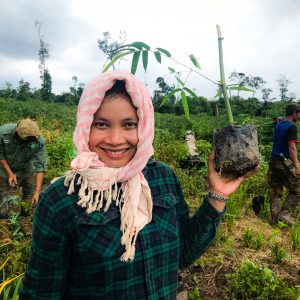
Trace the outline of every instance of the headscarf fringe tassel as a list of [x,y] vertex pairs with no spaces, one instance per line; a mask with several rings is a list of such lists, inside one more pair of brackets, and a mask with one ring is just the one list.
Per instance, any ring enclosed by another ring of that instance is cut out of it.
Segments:
[[[65,177],[64,184],[68,189],[68,195],[74,194],[75,188],[75,180],[78,176],[76,184],[80,186],[79,193],[79,200],[77,203],[80,207],[86,208],[86,212],[89,214],[95,211],[100,211],[103,207],[103,201],[105,197],[106,203],[104,208],[104,212],[106,212],[110,206],[113,199],[115,202],[116,206],[118,206],[120,210],[121,220],[121,228],[120,228],[122,232],[121,243],[125,247],[125,251],[119,260],[126,262],[134,259],[135,251],[135,245],[138,233],[137,228],[133,226],[134,222],[134,215],[129,213],[130,208],[125,216],[125,211],[123,208],[124,198],[129,197],[129,193],[125,193],[120,197],[122,186],[119,189],[116,182],[110,182],[108,190],[95,190],[90,187],[88,181],[83,174],[78,173],[74,170],[70,170],[65,173]],[[95,196],[93,195],[97,192]]]

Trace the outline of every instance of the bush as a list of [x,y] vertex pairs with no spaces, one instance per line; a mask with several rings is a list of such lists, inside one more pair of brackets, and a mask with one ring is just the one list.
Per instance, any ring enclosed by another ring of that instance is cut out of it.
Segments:
[[268,300],[278,299],[285,300],[293,300],[297,296],[298,292],[296,288],[289,288],[285,282],[279,277],[275,277],[273,272],[267,268],[262,268],[256,265],[252,261],[246,260],[239,268],[236,272],[226,275],[227,281],[227,287],[225,291],[227,299],[234,300],[249,300],[247,299]]

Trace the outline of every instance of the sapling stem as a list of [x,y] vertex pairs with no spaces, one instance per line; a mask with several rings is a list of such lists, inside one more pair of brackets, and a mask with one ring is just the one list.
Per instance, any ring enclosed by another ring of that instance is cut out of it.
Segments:
[[224,65],[223,61],[223,57],[222,42],[223,38],[221,34],[221,30],[219,25],[216,25],[217,29],[218,36],[219,56],[220,74],[221,82],[221,86],[223,93],[224,98],[227,112],[229,120],[229,123],[232,124],[234,123],[233,117],[229,100],[227,92],[227,87],[225,79]]

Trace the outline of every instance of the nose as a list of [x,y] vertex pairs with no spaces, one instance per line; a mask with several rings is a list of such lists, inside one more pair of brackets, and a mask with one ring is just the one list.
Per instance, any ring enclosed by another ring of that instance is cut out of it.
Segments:
[[121,144],[124,143],[124,137],[121,130],[117,128],[109,130],[109,131],[106,137],[105,141],[108,145],[109,144],[113,146],[116,146]]

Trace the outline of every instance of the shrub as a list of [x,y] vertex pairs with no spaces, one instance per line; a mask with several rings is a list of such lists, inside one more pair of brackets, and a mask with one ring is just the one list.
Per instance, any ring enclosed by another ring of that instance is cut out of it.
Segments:
[[249,300],[247,299],[268,300],[278,299],[285,300],[293,300],[296,295],[296,290],[288,287],[286,283],[279,277],[275,277],[273,272],[269,269],[265,267],[263,268],[256,265],[252,262],[247,259],[234,273],[226,275],[227,281],[227,287],[225,291],[227,299],[234,300]]

